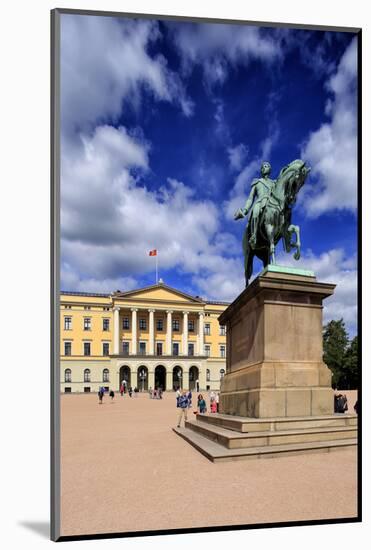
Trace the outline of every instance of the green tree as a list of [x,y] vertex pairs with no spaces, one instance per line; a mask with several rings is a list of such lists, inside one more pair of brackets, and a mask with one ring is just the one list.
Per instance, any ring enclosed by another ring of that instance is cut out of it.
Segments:
[[345,372],[347,380],[347,386],[350,389],[357,389],[359,380],[358,375],[359,370],[358,365],[358,336],[355,336],[352,340],[346,352],[345,359]]
[[336,387],[342,387],[342,385],[347,383],[345,369],[346,362],[345,361],[348,344],[348,337],[343,319],[337,321],[333,320],[326,324],[323,331],[323,357],[324,361],[331,370],[333,374],[332,384]]

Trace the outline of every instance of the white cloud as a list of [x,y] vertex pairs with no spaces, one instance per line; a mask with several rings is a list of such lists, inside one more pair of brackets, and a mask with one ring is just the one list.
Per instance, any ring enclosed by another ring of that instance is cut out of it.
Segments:
[[230,165],[230,169],[240,171],[246,158],[249,150],[247,146],[240,142],[237,146],[228,148],[228,153]]
[[206,299],[219,301],[233,301],[243,291],[245,286],[242,266],[242,262],[240,259],[233,262],[228,262],[223,266],[222,270],[207,277],[193,277],[193,281],[201,291],[203,298]]
[[95,292],[110,293],[117,290],[129,290],[137,288],[137,283],[135,279],[131,277],[120,277],[113,279],[98,279],[92,278],[80,279],[77,273],[68,264],[62,264],[61,269],[61,285],[63,290],[71,290],[79,292]]
[[115,121],[122,111],[124,99],[126,107],[138,108],[144,91],[151,93],[156,100],[169,101],[179,104],[186,117],[193,113],[193,103],[187,96],[179,76],[168,68],[166,59],[161,55],[152,58],[148,52],[149,46],[161,38],[157,22],[145,20],[126,20],[103,17],[72,15],[64,15],[62,17],[61,46],[61,115],[64,134],[72,138],[75,132],[85,131],[97,123],[105,122],[111,118]]
[[302,148],[301,157],[312,165],[311,180],[314,184],[307,186],[299,201],[305,208],[309,216],[314,218],[328,211],[346,209],[354,212],[357,205],[357,60],[357,40],[355,37],[341,58],[336,73],[327,81],[326,86],[331,94],[332,100],[326,102],[325,113],[330,116],[330,121],[321,125],[319,129],[311,133],[308,139]]
[[282,54],[279,32],[275,38],[264,33],[259,27],[221,24],[197,24],[187,23],[174,26],[171,22],[168,26],[172,31],[174,40],[182,57],[183,71],[188,74],[196,64],[201,65],[203,69],[205,84],[211,86],[224,83],[231,68],[239,63],[245,65],[255,60],[271,63],[280,59]]
[[[147,253],[153,248],[159,249],[159,269],[175,268],[195,276],[201,281],[217,273],[224,273],[228,279],[227,264],[234,261],[224,257],[239,249],[237,241],[232,235],[222,233],[218,209],[211,201],[198,199],[193,190],[182,182],[170,178],[161,186],[156,182],[157,191],[152,191],[142,184],[142,176],[150,173],[148,169],[148,144],[129,134],[124,128],[116,128],[105,125],[97,128],[91,136],[82,133],[81,138],[83,145],[73,157],[65,153],[62,157],[62,204],[61,217],[62,255],[64,269],[61,283],[66,284],[75,281],[86,281],[91,290],[96,281],[103,281],[99,288],[123,279],[131,286],[134,279],[154,270],[154,263]],[[76,287],[83,287],[82,283],[76,283]]]

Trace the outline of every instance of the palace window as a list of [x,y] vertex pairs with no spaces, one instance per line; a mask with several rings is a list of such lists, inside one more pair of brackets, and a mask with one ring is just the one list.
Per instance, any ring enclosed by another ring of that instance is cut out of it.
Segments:
[[84,331],[90,331],[91,329],[91,318],[84,318]]
[[72,393],[72,391],[71,387],[65,387],[64,390],[65,393]]
[[105,368],[104,370],[103,368],[103,380],[101,381],[105,382],[109,382],[109,369]]
[[163,319],[157,319],[156,324],[157,330],[159,331],[163,331]]
[[156,345],[156,355],[161,356],[163,355],[163,346],[162,342],[157,342]]
[[72,382],[71,375],[72,374],[71,369],[65,369],[64,375],[64,379],[65,383],[70,383]]
[[67,356],[71,356],[72,352],[72,342],[64,342],[64,355]]
[[90,310],[91,308],[91,306],[84,306],[84,310]]
[[220,369],[220,379],[222,379],[225,375],[225,369]]
[[208,323],[207,322],[204,326],[204,334],[206,335],[210,335],[210,324]]
[[194,345],[193,343],[189,343],[188,346],[188,355],[190,356],[194,356]]
[[175,343],[175,341],[172,346],[172,350],[173,354],[174,355],[178,356],[179,354],[179,343]]
[[84,342],[84,356],[90,356],[91,354],[91,346],[90,342]]
[[71,330],[72,328],[72,317],[64,317],[64,330]]
[[226,354],[226,346],[224,345],[220,345],[220,357],[225,358]]
[[65,305],[64,308],[67,309],[72,309],[72,306],[70,305]]
[[130,328],[129,317],[123,317],[122,323],[122,327],[124,330],[128,330]]
[[174,319],[172,322],[172,330],[175,332],[179,332],[180,328],[180,324],[178,319]]
[[146,355],[146,342],[139,342],[139,355]]
[[210,355],[210,345],[204,345],[204,354],[209,357]]
[[210,381],[210,369],[206,369],[206,381]]
[[189,320],[188,323],[188,331],[190,332],[194,332],[195,325],[194,324],[194,320]]
[[91,382],[91,374],[90,369],[85,369],[84,372],[84,380],[85,384],[87,382]]
[[84,387],[84,393],[91,393],[91,388],[89,387]]
[[105,342],[103,344],[103,356],[108,356],[109,354],[109,343]]
[[103,331],[109,331],[110,329],[110,320],[108,318],[104,318],[103,321]]
[[129,342],[123,342],[122,345],[123,355],[129,355]]
[[108,311],[111,309],[108,307],[103,307],[103,311]]
[[220,325],[220,328],[219,333],[221,336],[225,336],[226,334],[226,329],[225,325]]
[[139,321],[139,328],[142,330],[146,330],[147,328],[147,322],[145,318],[140,318]]

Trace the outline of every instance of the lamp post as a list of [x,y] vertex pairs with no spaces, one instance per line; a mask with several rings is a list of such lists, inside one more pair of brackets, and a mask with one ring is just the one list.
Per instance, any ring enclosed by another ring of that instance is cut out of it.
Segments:
[[140,379],[142,383],[142,393],[144,390],[144,384],[146,377],[146,373],[145,369],[142,369],[139,374]]
[[179,368],[177,374],[178,374],[179,386],[181,390],[182,388],[182,370],[183,369]]

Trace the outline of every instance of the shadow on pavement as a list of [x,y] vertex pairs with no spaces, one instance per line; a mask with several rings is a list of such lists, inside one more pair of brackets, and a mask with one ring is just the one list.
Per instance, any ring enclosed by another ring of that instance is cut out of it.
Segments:
[[46,538],[49,539],[50,537],[50,523],[45,521],[46,522],[38,521],[22,521],[18,522],[19,525],[28,529],[36,533],[42,537],[42,538]]

